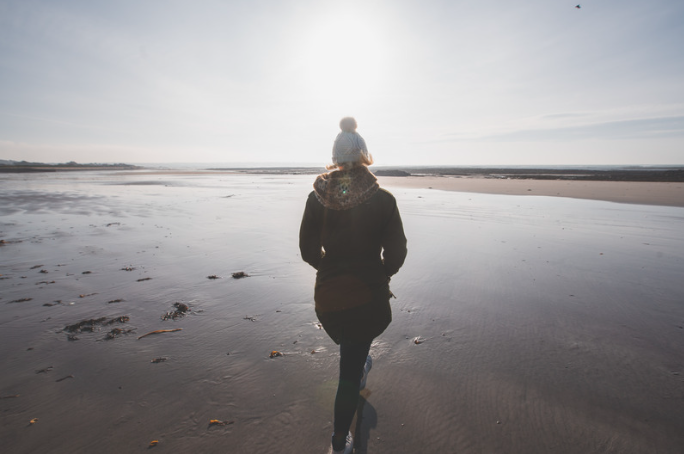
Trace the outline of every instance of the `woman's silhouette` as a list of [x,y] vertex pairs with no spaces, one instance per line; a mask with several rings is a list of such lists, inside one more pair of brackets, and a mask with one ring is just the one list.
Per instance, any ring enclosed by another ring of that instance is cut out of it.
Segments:
[[346,117],[340,121],[341,131],[334,142],[330,172],[318,176],[308,197],[301,225],[299,242],[302,258],[317,270],[314,297],[317,317],[328,334],[340,348],[340,366],[339,383],[335,401],[332,452],[350,454],[353,446],[350,428],[359,397],[359,390],[364,388],[367,375],[373,363],[369,352],[372,340],[383,332],[391,321],[389,280],[402,266],[407,253],[405,236],[401,219],[394,196],[380,187],[375,176],[367,169],[373,162],[364,140],[356,131],[357,124],[354,118]]

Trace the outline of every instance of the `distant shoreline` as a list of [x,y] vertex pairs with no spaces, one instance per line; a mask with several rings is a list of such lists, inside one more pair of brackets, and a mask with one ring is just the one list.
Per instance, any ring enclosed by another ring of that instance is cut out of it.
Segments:
[[104,170],[108,171],[129,170],[133,170],[142,169],[142,167],[124,164],[108,165],[90,165],[86,164],[80,165],[71,165],[57,164],[55,165],[43,164],[41,165],[0,165],[0,173],[39,173],[43,172],[74,171],[100,171]]
[[[647,182],[684,182],[684,166],[659,166],[647,167],[629,166],[610,168],[610,166],[565,166],[555,167],[549,166],[507,167],[431,166],[375,166],[370,169],[378,176],[405,177],[454,177],[505,180],[596,181]],[[0,164],[0,173],[20,173],[74,171],[150,171],[187,172],[221,172],[245,174],[288,175],[316,175],[327,171],[324,167],[285,166],[277,167],[222,167],[190,169],[168,167],[164,169],[154,168],[121,163],[117,164],[79,164],[71,162],[64,164],[16,163],[10,164]]]
[[[374,167],[370,169],[378,176],[405,177],[419,177],[423,176],[436,177],[443,176],[494,179],[551,180],[596,181],[653,182],[684,182],[684,167],[658,167],[654,168],[644,167],[605,169],[584,168],[580,166],[575,168],[527,167],[498,167],[494,168],[484,167],[398,167]],[[251,174],[318,174],[326,171],[323,167],[254,167],[252,168],[212,168],[206,170]]]

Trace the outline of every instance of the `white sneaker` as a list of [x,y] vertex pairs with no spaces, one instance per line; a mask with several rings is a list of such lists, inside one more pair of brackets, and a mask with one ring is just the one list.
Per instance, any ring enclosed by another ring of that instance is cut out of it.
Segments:
[[342,450],[338,451],[334,450],[331,445],[330,454],[352,454],[353,448],[353,438],[351,432],[349,432],[346,437],[345,444],[344,448]]
[[363,373],[360,384],[360,388],[358,389],[362,390],[365,389],[367,377],[372,367],[372,358],[369,354],[368,356],[363,370]]

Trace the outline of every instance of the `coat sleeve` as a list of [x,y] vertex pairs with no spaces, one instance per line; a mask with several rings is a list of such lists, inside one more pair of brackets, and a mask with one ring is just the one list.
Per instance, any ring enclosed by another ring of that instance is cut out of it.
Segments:
[[302,259],[316,269],[318,269],[322,256],[321,231],[320,219],[316,216],[317,208],[316,204],[320,203],[310,194],[307,201],[300,228],[299,239],[299,246]]
[[405,260],[407,253],[407,240],[404,233],[402,221],[395,201],[393,198],[388,220],[382,237],[383,257],[384,269],[387,276],[390,277],[398,272]]

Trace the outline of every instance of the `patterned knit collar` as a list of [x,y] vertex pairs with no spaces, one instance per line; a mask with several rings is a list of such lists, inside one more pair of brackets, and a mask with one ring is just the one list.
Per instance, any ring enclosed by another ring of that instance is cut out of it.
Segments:
[[321,204],[327,208],[335,210],[347,210],[355,207],[365,202],[377,192],[379,185],[375,176],[371,173],[367,167],[362,165],[348,170],[337,170],[327,173],[319,175],[316,179],[313,186],[316,197]]

